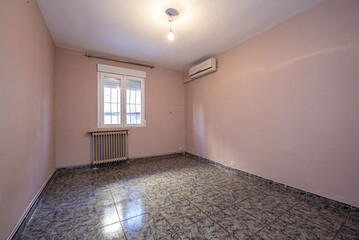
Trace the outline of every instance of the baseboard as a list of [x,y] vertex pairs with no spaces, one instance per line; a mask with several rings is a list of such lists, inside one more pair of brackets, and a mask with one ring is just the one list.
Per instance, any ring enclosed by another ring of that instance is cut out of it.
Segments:
[[359,213],[359,208],[355,206],[340,202],[336,200],[330,199],[304,190],[298,189],[294,187],[280,183],[255,175],[238,169],[227,166],[209,159],[201,157],[197,155],[187,152],[185,152],[185,155],[194,159],[200,160],[223,169],[233,172],[241,176],[244,176],[253,180],[273,186],[279,188],[283,188],[291,192],[309,199],[312,199],[318,202],[321,202],[331,206],[337,208],[354,212]]
[[15,235],[18,230],[19,230],[21,226],[24,222],[26,218],[30,212],[37,203],[37,201],[42,193],[46,186],[52,179],[56,171],[56,168],[49,176],[46,180],[42,185],[38,191],[35,196],[30,203],[16,225],[13,230],[8,237],[7,240],[11,240]]
[[169,157],[181,156],[185,155],[185,152],[181,151],[177,152],[167,153],[156,155],[147,155],[139,157],[131,158],[130,158],[127,160],[128,162],[135,161],[147,160],[154,159],[168,158]]

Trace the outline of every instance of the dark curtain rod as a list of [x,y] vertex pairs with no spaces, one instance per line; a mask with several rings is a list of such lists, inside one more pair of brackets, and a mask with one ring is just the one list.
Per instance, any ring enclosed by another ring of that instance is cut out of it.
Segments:
[[108,58],[99,56],[91,55],[90,55],[86,53],[86,54],[83,55],[89,58],[94,58],[106,60],[117,62],[129,64],[140,66],[147,67],[153,69],[154,67],[155,66],[144,64],[134,62],[124,61]]

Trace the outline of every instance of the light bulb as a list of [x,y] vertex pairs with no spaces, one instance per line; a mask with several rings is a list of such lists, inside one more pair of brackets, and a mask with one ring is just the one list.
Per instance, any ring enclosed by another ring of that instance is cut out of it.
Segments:
[[174,41],[174,35],[172,31],[170,31],[168,35],[168,39],[172,41],[173,39]]

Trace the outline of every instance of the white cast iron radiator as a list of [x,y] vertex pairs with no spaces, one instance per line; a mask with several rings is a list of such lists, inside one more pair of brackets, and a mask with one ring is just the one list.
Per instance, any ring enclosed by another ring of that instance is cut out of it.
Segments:
[[128,130],[119,130],[117,131],[105,131],[91,132],[92,137],[93,157],[93,164],[107,163],[116,161],[125,160],[128,158],[127,150],[127,146]]

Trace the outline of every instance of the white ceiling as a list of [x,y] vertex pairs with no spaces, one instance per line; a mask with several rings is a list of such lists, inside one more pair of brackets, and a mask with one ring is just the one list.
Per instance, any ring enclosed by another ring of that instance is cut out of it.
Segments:
[[[195,63],[219,53],[269,28],[315,6],[325,0],[100,0],[37,0],[48,27],[57,46],[111,55],[126,58],[179,70],[186,70]],[[170,42],[167,38],[169,25],[165,10],[170,7],[177,9],[181,13],[174,21],[172,27],[176,39]]]

